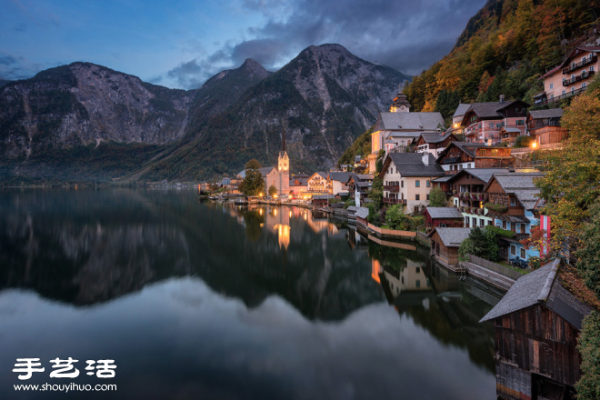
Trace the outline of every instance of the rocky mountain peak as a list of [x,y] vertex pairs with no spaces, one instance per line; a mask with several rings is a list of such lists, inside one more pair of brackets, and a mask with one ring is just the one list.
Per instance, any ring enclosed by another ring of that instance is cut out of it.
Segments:
[[248,71],[256,77],[262,79],[266,78],[270,74],[260,63],[255,60],[251,58],[247,58],[242,65],[240,69]]

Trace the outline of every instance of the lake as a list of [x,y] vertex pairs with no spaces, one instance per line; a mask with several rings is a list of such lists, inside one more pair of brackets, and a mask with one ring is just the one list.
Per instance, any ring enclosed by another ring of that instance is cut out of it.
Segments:
[[[451,274],[431,262],[427,250],[409,242],[396,249],[366,238],[351,225],[297,207],[247,207],[199,201],[197,191],[121,190],[0,190],[0,399],[96,398],[101,399],[356,399],[496,399],[493,328],[477,321],[498,302],[503,294],[482,283]],[[15,391],[14,384],[84,385],[115,384],[117,390],[89,392]],[[39,358],[43,372],[33,372],[30,379],[17,379],[16,358]],[[70,356],[79,373],[77,377],[50,378],[56,358],[67,360]],[[92,366],[89,376],[85,361],[114,360],[114,378],[100,378]]]

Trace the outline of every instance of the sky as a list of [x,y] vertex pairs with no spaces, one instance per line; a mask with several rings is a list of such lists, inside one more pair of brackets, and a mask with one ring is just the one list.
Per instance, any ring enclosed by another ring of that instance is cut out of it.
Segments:
[[450,51],[469,19],[485,4],[485,0],[198,0],[153,1],[149,0],[0,0],[0,79],[11,80],[28,78],[45,69],[78,61],[92,62],[139,77],[145,81],[173,88],[190,89],[200,87],[205,80],[222,70],[240,67],[246,58],[253,58],[270,71],[277,71],[307,46],[328,43],[339,43],[354,54],[368,61],[384,64],[410,75],[418,74]]

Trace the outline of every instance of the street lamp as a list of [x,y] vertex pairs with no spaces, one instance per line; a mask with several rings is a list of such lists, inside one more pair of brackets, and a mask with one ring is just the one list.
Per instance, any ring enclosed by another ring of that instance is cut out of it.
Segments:
[[533,151],[532,152],[532,156],[533,160],[532,160],[535,164],[535,152],[537,145],[537,143],[538,142],[534,141],[531,146]]

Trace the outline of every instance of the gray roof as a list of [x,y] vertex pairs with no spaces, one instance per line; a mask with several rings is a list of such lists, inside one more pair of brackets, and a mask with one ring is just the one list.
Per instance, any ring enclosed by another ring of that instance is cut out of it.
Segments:
[[583,303],[565,289],[557,278],[557,273],[561,259],[557,259],[540,268],[519,278],[496,306],[486,315],[482,318],[480,322],[491,320],[541,303],[559,315],[575,327],[581,331],[583,318],[591,312],[591,307]]
[[330,194],[325,194],[327,195],[316,195],[312,197],[313,200],[317,199],[318,200],[324,200],[331,199],[335,198],[335,196]]
[[446,175],[432,180],[432,182],[446,182],[453,178],[456,175]]
[[355,185],[359,187],[370,187],[372,186],[372,182],[360,181],[356,182],[355,181]]
[[444,119],[440,112],[381,112],[375,125],[374,132],[385,130],[412,130],[416,131],[431,130],[436,130],[439,124],[440,125],[444,126]]
[[447,139],[452,133],[451,132],[451,131],[441,133],[439,132],[425,132],[421,133],[420,137],[424,137],[423,138],[426,143],[440,143]]
[[543,176],[543,173],[512,173],[506,172],[508,173],[498,173],[494,174],[494,177],[506,193],[513,193],[526,209],[533,209],[535,206],[539,197],[540,189],[535,186],[534,182],[534,178]]
[[[415,139],[419,137],[422,133],[424,131],[395,131],[390,133],[387,137],[390,138],[408,138]],[[390,140],[392,139],[387,139]]]
[[460,103],[457,108],[453,116],[454,117],[464,116],[467,111],[470,107],[472,105],[468,104],[464,104]]
[[330,172],[329,175],[330,179],[333,180],[337,181],[344,182],[344,183],[348,181],[350,174],[349,172]]
[[353,206],[349,206],[347,209],[348,212],[351,213],[355,213],[359,208],[360,207]]
[[523,102],[520,100],[516,100],[512,101],[504,101],[503,103],[497,102],[474,103],[470,105],[469,109],[466,111],[474,111],[478,117],[483,118],[497,118],[504,117],[498,112],[501,110],[517,102]]
[[307,186],[309,178],[303,178],[305,177],[299,178],[297,178],[295,177],[290,179],[289,186],[296,186],[295,184],[295,180],[296,181],[300,182],[298,186]]
[[269,174],[275,167],[271,166],[269,167],[264,167],[259,169],[260,173],[264,176]]
[[356,217],[364,219],[368,218],[369,212],[368,208],[363,207],[359,207],[355,213]]
[[515,133],[521,133],[521,130],[519,128],[503,127],[502,130],[506,131],[504,132]]
[[463,219],[462,213],[458,211],[456,207],[426,207],[426,210],[431,217],[431,218],[436,219],[448,218],[453,219]]
[[538,119],[557,118],[561,118],[563,114],[563,110],[560,108],[556,108],[554,109],[540,110],[534,111],[530,111],[529,114],[531,115],[532,119]]
[[440,237],[443,243],[447,247],[459,247],[462,242],[469,237],[469,234],[471,230],[470,228],[441,228],[439,227],[435,229]]
[[[396,168],[402,176],[411,177],[445,176],[445,173],[441,166],[436,163],[436,158],[430,153],[390,153],[388,156],[394,164]],[[425,155],[429,158],[428,165],[423,164],[423,156]]]

